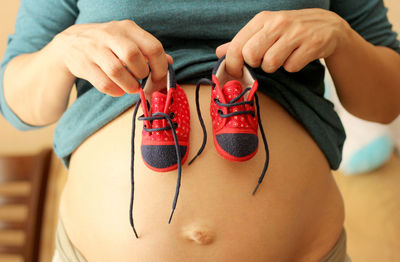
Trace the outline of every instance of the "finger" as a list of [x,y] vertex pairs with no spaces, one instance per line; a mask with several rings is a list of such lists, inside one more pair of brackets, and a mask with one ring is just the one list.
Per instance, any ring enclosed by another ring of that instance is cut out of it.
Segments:
[[261,66],[264,71],[268,73],[273,73],[282,66],[286,60],[290,55],[300,44],[297,40],[290,40],[286,37],[281,37],[268,49],[264,56]]
[[224,55],[225,55],[229,46],[230,42],[229,42],[227,43],[226,43],[217,47],[216,50],[216,54],[218,58],[220,58]]
[[230,43],[226,53],[226,68],[227,72],[233,76],[237,77],[241,77],[244,61],[243,57],[242,52],[243,47],[248,40],[256,33],[263,28],[263,21],[260,15],[257,15],[244,26],[235,36]]
[[111,46],[111,49],[113,52],[122,62],[126,66],[136,79],[142,79],[146,77],[149,73],[149,67],[144,56],[140,50],[135,43],[128,38],[118,38],[118,43],[114,42]]
[[135,24],[133,25],[134,29],[128,34],[134,41],[137,45],[145,57],[148,59],[152,74],[152,79],[159,80],[166,76],[168,71],[168,60],[166,54],[162,45],[160,41],[155,38],[155,37]]
[[147,94],[149,92],[154,93],[152,92],[158,91],[165,88],[166,86],[167,80],[167,76],[164,77],[160,79],[153,79],[153,76],[151,75],[152,84],[151,89],[147,90]]
[[108,49],[104,49],[101,53],[93,57],[94,62],[96,63],[111,80],[127,93],[134,93],[138,91],[139,85],[138,81],[134,78],[132,74],[127,70],[123,64],[115,55],[112,51]]
[[[168,63],[172,65],[174,61],[172,56],[168,54],[166,54],[166,56]],[[149,61],[145,56],[145,60],[147,64]]]
[[266,53],[274,44],[278,40],[280,36],[276,31],[269,31],[264,28],[259,31],[250,38],[246,43],[243,48],[242,52],[244,60],[247,64],[254,68],[259,67],[261,64]]
[[173,57],[168,54],[166,54],[167,59],[168,63],[172,65],[174,61],[173,62]]
[[95,88],[101,92],[109,95],[115,97],[119,97],[125,94],[125,91],[123,90],[116,84],[102,71],[100,67],[93,63],[87,63],[89,64],[84,67],[87,71],[87,76],[83,78],[85,79],[91,83]]
[[284,66],[285,70],[289,72],[297,72],[304,68],[305,66],[311,62],[316,59],[318,59],[318,54],[317,56],[316,51],[309,46],[305,45],[302,45],[297,49],[288,57],[283,66]]

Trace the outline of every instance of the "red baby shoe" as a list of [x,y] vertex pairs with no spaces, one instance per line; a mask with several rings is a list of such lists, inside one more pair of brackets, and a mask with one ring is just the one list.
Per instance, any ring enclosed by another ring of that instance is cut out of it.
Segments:
[[[184,164],[188,156],[190,124],[190,116],[188,102],[185,94],[182,88],[178,84],[163,90],[154,92],[151,96],[150,109],[149,111],[145,103],[141,103],[144,115],[137,120],[144,120],[144,125],[142,135],[142,143],[141,148],[142,158],[146,166],[151,169],[160,172],[167,172],[178,168],[178,159],[176,145],[178,145],[180,154],[181,164]],[[140,91],[141,100],[143,101],[144,97],[144,93],[142,89]],[[173,138],[176,134],[176,139]]]
[[260,114],[257,93],[258,83],[250,67],[246,64],[243,68],[243,77],[240,79],[236,79],[229,75],[225,70],[225,57],[221,57],[218,61],[212,72],[212,81],[208,79],[202,79],[197,83],[196,92],[196,99],[197,111],[204,135],[203,144],[195,157],[188,163],[191,164],[204,149],[207,135],[199,107],[198,96],[198,91],[202,83],[210,84],[212,86],[210,110],[213,130],[213,138],[215,147],[218,153],[224,158],[231,161],[245,161],[250,159],[256,154],[258,147],[258,138],[257,134],[259,125],[266,152],[266,159],[264,167],[258,183],[253,193],[255,193],[262,181],[266,172],[269,161],[269,151],[264,131],[260,119]]
[[165,172],[178,169],[178,174],[176,190],[174,198],[172,210],[168,223],[170,223],[175,209],[179,192],[181,180],[181,167],[187,159],[189,149],[190,115],[189,106],[186,95],[182,88],[176,83],[175,76],[172,66],[169,65],[167,79],[167,83],[165,88],[149,94],[151,101],[146,100],[147,93],[146,90],[153,90],[153,84],[149,77],[143,81],[142,85],[139,91],[140,99],[136,105],[133,115],[131,172],[132,188],[130,212],[130,221],[135,234],[137,236],[133,223],[132,211],[133,207],[133,192],[134,180],[133,176],[134,172],[134,144],[135,122],[139,106],[141,104],[143,113],[138,119],[144,122],[142,136],[141,152],[142,158],[146,166],[151,169],[160,172]]

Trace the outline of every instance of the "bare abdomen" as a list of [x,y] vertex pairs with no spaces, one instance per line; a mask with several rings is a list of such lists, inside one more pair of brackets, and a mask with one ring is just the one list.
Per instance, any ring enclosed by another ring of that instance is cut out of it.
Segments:
[[[316,261],[327,253],[333,247],[342,229],[344,213],[342,199],[330,172],[329,166],[324,156],[307,132],[275,102],[260,93],[261,114],[270,149],[270,165],[264,180],[255,196],[251,195],[264,164],[265,154],[261,144],[255,158],[245,162],[230,162],[219,156],[214,149],[209,115],[210,89],[202,88],[200,99],[209,137],[205,152],[190,166],[184,165],[181,189],[176,210],[172,222],[168,224],[176,182],[177,172],[157,173],[146,168],[140,156],[140,136],[143,124],[138,122],[136,133],[134,220],[140,238],[136,240],[129,223],[130,173],[130,144],[132,108],[95,133],[76,150],[71,158],[69,176],[62,198],[60,211],[67,231],[72,241],[90,262],[113,261],[141,262],[160,261],[165,262],[188,261],[194,262],[207,261],[229,262],[240,261]],[[189,160],[196,153],[201,144],[202,135],[195,108],[193,86],[184,86],[191,108],[191,128]]]

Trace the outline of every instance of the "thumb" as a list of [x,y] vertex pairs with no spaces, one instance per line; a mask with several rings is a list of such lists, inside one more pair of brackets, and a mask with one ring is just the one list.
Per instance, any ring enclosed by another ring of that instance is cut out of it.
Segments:
[[228,42],[226,43],[221,45],[217,47],[216,52],[217,57],[219,58],[226,54],[227,50],[229,46],[230,42]]

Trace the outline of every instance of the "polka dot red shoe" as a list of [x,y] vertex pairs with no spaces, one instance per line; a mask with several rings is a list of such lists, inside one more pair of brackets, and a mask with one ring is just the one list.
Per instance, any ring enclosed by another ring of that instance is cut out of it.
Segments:
[[212,72],[212,80],[206,79],[200,79],[196,88],[196,103],[198,116],[203,130],[204,136],[203,143],[199,151],[189,164],[191,164],[202,152],[206,144],[207,134],[200,111],[199,104],[199,90],[201,83],[212,85],[210,111],[212,121],[214,145],[218,153],[224,158],[231,161],[245,161],[250,159],[256,154],[258,147],[258,138],[257,134],[259,125],[266,152],[266,158],[264,168],[260,177],[257,185],[253,192],[254,195],[265,176],[269,161],[269,152],[267,142],[260,118],[260,114],[257,93],[258,83],[250,67],[245,65],[243,69],[243,75],[242,79],[236,79],[229,75],[225,70],[225,57],[221,57],[218,61]]
[[[160,172],[167,172],[177,169],[178,174],[176,190],[174,198],[172,210],[168,223],[170,223],[175,209],[179,193],[181,178],[181,167],[187,159],[189,148],[190,118],[189,106],[186,95],[182,88],[176,83],[175,76],[172,66],[169,65],[166,88],[150,93],[149,90],[153,90],[153,84],[149,77],[143,81],[141,88],[139,90],[140,99],[136,105],[133,115],[132,142],[132,157],[131,168],[132,190],[130,211],[130,221],[135,233],[136,237],[138,237],[134,228],[132,215],[134,176],[134,146],[135,122],[139,106],[142,106],[143,115],[136,119],[143,121],[143,127],[141,149],[141,156],[146,166],[151,169]],[[146,100],[146,96],[150,96],[150,102]]]

